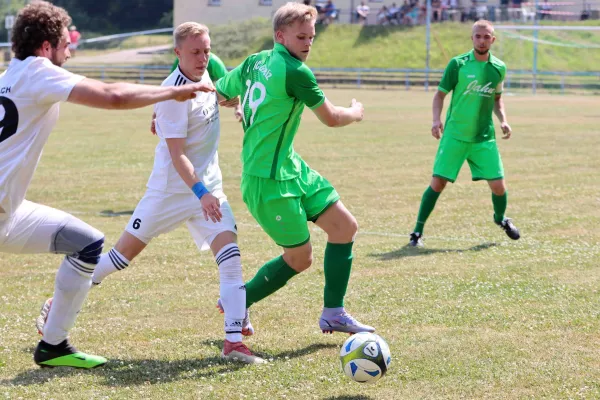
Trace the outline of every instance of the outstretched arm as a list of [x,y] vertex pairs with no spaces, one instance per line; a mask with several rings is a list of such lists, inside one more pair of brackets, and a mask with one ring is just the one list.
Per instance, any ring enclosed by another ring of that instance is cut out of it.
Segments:
[[144,85],[124,83],[115,83],[107,84],[97,80],[87,78],[82,80],[73,87],[67,100],[69,102],[86,106],[105,109],[131,109],[140,108],[163,101],[170,100],[185,101],[195,97],[195,92],[201,91],[206,92],[214,91],[212,84],[196,83],[179,86],[160,86]]
[[354,122],[358,122],[362,120],[364,115],[364,107],[361,103],[356,101],[356,99],[352,99],[350,107],[346,107],[336,106],[327,99],[325,99],[323,104],[312,110],[314,112],[322,123],[329,127],[342,127],[350,124]]

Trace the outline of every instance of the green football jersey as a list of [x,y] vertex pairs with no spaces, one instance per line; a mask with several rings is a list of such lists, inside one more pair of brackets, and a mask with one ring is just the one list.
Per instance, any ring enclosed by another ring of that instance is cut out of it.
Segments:
[[301,157],[293,150],[293,141],[299,126],[304,105],[312,109],[321,106],[325,100],[325,95],[319,87],[312,71],[301,61],[291,55],[283,45],[276,43],[273,49],[260,52],[252,55],[216,83],[216,90],[227,99],[240,95],[242,103],[244,136],[242,154],[243,172],[250,175],[279,180],[285,180],[297,177],[300,172]]
[[[211,52],[207,68],[211,81],[215,82],[221,78],[227,73],[227,69],[225,65],[221,59],[217,56]],[[180,59],[176,58],[173,64],[170,72],[172,72],[178,67]]]
[[447,112],[444,134],[465,142],[481,142],[495,139],[494,123],[492,117],[496,95],[502,93],[503,83],[506,73],[506,64],[490,53],[487,61],[476,61],[473,49],[469,52],[452,58],[445,70],[438,89],[444,93],[453,92],[451,102]]

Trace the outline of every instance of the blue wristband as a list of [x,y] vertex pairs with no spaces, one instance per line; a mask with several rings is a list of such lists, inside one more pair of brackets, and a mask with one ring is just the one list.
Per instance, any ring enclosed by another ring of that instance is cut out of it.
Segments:
[[202,182],[196,182],[198,183],[194,184],[192,188],[191,188],[195,195],[200,199],[206,194],[210,193],[209,192],[203,184]]

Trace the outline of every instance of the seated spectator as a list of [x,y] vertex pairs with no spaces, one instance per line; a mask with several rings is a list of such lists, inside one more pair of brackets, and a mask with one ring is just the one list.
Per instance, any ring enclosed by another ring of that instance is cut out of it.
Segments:
[[394,23],[396,24],[400,23],[400,18],[399,14],[400,12],[400,8],[395,4],[397,3],[392,3],[392,5],[388,10],[388,19],[390,23]]
[[356,12],[357,22],[360,24],[365,24],[370,10],[369,6],[365,4],[365,1],[361,1],[361,4],[356,8]]
[[377,18],[377,23],[383,25],[387,25],[390,23],[389,18],[389,13],[388,9],[385,5],[378,11]]
[[551,19],[551,16],[550,11],[552,11],[552,6],[548,2],[548,0],[544,0],[544,1],[539,7],[540,20],[541,19]]
[[332,1],[333,0],[328,0],[326,4],[323,7],[321,11],[320,18],[320,22],[324,24],[330,24],[336,19],[338,11]]
[[405,25],[409,26],[413,26],[418,24],[419,20],[419,8],[417,4],[416,6],[414,6],[404,15],[402,23]]

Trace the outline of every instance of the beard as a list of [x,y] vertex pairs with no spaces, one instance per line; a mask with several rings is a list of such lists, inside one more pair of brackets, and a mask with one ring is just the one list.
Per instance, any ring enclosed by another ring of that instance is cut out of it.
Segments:
[[480,50],[476,48],[474,48],[475,52],[480,55],[485,55],[489,52],[489,48],[484,50]]
[[53,51],[51,56],[50,61],[55,65],[59,67],[63,67],[62,66],[66,60],[61,60],[58,55],[58,53],[57,51]]

